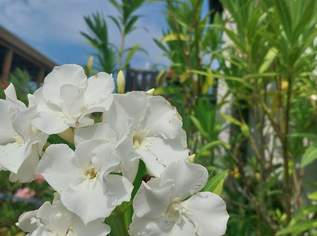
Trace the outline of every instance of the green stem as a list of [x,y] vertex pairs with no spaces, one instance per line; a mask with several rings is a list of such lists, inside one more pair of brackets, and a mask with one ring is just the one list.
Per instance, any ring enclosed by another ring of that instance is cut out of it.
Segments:
[[125,219],[124,214],[114,214],[107,218],[106,223],[111,226],[111,231],[110,236],[128,236],[128,226]]

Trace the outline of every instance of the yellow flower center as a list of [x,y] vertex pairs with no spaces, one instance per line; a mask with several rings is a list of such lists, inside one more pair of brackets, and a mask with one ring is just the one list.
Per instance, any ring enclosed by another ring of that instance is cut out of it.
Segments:
[[177,199],[171,203],[168,208],[166,212],[166,214],[169,220],[173,221],[177,221],[177,220],[180,216],[185,210],[180,203],[181,203],[181,201]]
[[93,167],[89,168],[85,171],[85,175],[88,179],[92,180],[90,179],[95,179],[97,175],[97,170]]
[[134,148],[138,148],[140,147],[142,143],[144,138],[142,138],[144,137],[140,134],[137,133],[133,135],[133,144]]
[[23,139],[20,135],[16,135],[15,138],[15,142],[18,144],[24,144],[24,140]]

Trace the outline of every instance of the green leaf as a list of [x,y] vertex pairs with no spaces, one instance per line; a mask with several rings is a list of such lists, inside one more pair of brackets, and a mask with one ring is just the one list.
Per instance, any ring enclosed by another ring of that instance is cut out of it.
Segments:
[[267,53],[264,59],[264,61],[260,67],[259,72],[259,73],[263,73],[266,72],[273,62],[276,57],[278,52],[276,48],[271,48]]
[[105,222],[111,227],[111,231],[110,236],[124,236],[128,235],[128,230],[130,222],[131,224],[133,211],[131,202],[125,202],[120,205],[121,206],[116,207],[109,217],[106,218]]
[[277,12],[277,14],[288,37],[290,37],[292,30],[292,18],[290,12],[289,6],[285,0],[274,0],[275,8]]
[[208,134],[202,126],[200,121],[194,116],[190,116],[191,120],[200,133],[205,137],[208,138],[209,136]]
[[213,141],[205,145],[198,151],[197,156],[201,155],[200,154],[205,152],[213,148],[220,146],[225,147],[223,148],[228,149],[229,147],[229,145],[224,142],[220,140],[215,140],[217,141]]
[[133,184],[134,188],[131,195],[132,196],[131,199],[133,199],[138,190],[141,185],[143,177],[146,175],[146,167],[143,161],[139,161],[138,171],[134,181]]
[[233,117],[229,115],[227,115],[223,113],[221,113],[221,116],[229,123],[234,124],[240,127],[244,126],[243,125],[243,123]]
[[317,201],[317,191],[314,192],[309,194],[308,197],[310,200]]
[[212,192],[219,195],[222,193],[223,189],[223,185],[226,178],[228,174],[228,172],[226,171],[221,171],[214,176],[209,178],[209,179],[206,185],[203,190],[204,191]]
[[113,22],[116,26],[118,28],[119,32],[122,32],[122,28],[119,21],[118,20],[118,19],[113,16],[108,16]]
[[141,17],[137,15],[135,15],[131,16],[131,17],[125,25],[124,30],[125,34],[128,34],[132,32],[135,28],[134,26],[139,18]]
[[244,123],[241,125],[241,131],[244,136],[248,137],[250,134],[250,130],[248,125]]
[[305,152],[302,159],[301,164],[302,167],[304,167],[308,165],[317,159],[317,146],[315,145],[310,147],[305,151]]
[[71,149],[75,150],[75,145],[68,142],[59,136],[55,134],[51,135],[48,138],[47,142],[51,144],[67,144]]
[[298,222],[298,223],[287,227],[287,228],[280,230],[277,234],[277,236],[281,235],[285,235],[292,234],[297,235],[306,231],[310,229],[316,228],[317,226],[317,220],[311,220],[313,221],[303,222]]

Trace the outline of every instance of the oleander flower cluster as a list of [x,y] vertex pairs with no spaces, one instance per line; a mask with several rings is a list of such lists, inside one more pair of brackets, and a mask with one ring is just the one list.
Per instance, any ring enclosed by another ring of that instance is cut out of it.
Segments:
[[[114,80],[110,74],[99,73],[87,79],[83,68],[77,65],[64,65],[55,68],[47,75],[42,86],[32,95],[28,97],[29,102],[28,107],[19,101],[13,85],[9,85],[5,92],[6,98],[0,101],[0,169],[10,171],[10,180],[25,183],[33,181],[37,175],[42,175],[56,193],[52,203],[46,202],[37,210],[22,214],[17,225],[30,236],[48,235],[53,236],[85,236],[100,236],[109,234],[122,235],[120,227],[125,227],[130,236],[216,236],[225,234],[228,215],[224,201],[216,194],[202,190],[208,181],[208,172],[205,167],[190,161],[185,132],[182,127],[182,120],[177,111],[165,98],[145,92],[131,92],[124,94],[116,94]],[[49,138],[58,135],[63,142],[51,144]]]

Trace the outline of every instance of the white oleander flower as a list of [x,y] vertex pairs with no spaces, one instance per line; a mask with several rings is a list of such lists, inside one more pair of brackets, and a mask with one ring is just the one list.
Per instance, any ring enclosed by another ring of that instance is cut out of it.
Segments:
[[101,144],[109,144],[113,146],[118,154],[118,157],[120,161],[119,171],[132,182],[133,182],[138,170],[139,160],[133,152],[132,145],[129,145],[128,141],[128,137],[131,126],[131,120],[121,106],[116,103],[115,98],[114,101],[106,117],[107,122],[99,123],[92,126],[75,129],[75,144],[77,145],[83,142],[88,141],[94,139],[102,140],[104,142]]
[[25,232],[28,233],[27,236],[93,236],[104,236],[110,233],[110,227],[101,221],[94,221],[89,223],[85,225],[77,216],[66,209],[62,204],[57,196],[56,196],[52,204],[50,202],[46,202],[37,210],[23,213],[19,218],[17,225],[19,227]]
[[43,87],[39,89],[32,95],[29,98],[31,105],[36,105],[39,115],[34,121],[35,126],[47,134],[55,134],[60,133],[71,127],[81,127],[94,124],[93,119],[89,118],[89,114],[96,112],[104,112],[109,108],[112,102],[112,93],[114,89],[114,83],[111,75],[104,73],[99,73],[88,79],[85,74],[83,68],[77,65],[62,65],[54,68],[52,72],[48,74],[44,81]]
[[0,163],[1,169],[9,170],[11,173],[10,178],[12,181],[29,182],[33,180],[36,174],[35,172],[43,146],[47,140],[47,135],[34,128],[32,125],[32,120],[37,114],[34,107],[27,108],[24,104],[17,100],[17,99],[14,87],[12,84],[5,90],[6,100],[0,100]]
[[142,183],[141,187],[135,197],[133,205],[134,209],[134,216],[129,231],[131,236],[172,236],[176,235],[189,236],[219,236],[225,233],[227,221],[229,216],[226,210],[225,202],[217,195],[209,192],[199,192],[207,182],[208,172],[203,166],[182,161],[178,161],[168,166],[159,178],[152,179],[147,183]]
[[131,173],[132,178],[137,171],[137,164],[136,159],[142,159],[151,175],[158,176],[170,164],[176,161],[187,158],[188,152],[185,132],[182,128],[182,120],[175,108],[170,105],[167,100],[160,96],[152,96],[144,92],[131,92],[126,94],[114,95],[114,101],[109,111],[105,112],[103,123],[99,124],[94,127],[83,128],[76,131],[75,139],[78,142],[92,138],[104,139],[108,142],[110,141],[115,143],[122,161],[122,166],[123,172]]
[[84,142],[77,146],[75,152],[64,144],[51,145],[47,149],[39,164],[38,169],[39,174],[43,175],[47,182],[60,194],[63,205],[68,209],[80,217],[85,224],[92,221],[100,218],[104,218],[110,215],[114,208],[125,201],[129,201],[133,187],[131,183],[124,177],[114,173],[117,169],[119,164],[117,154],[111,145],[101,145],[103,141],[97,140],[93,140]]

